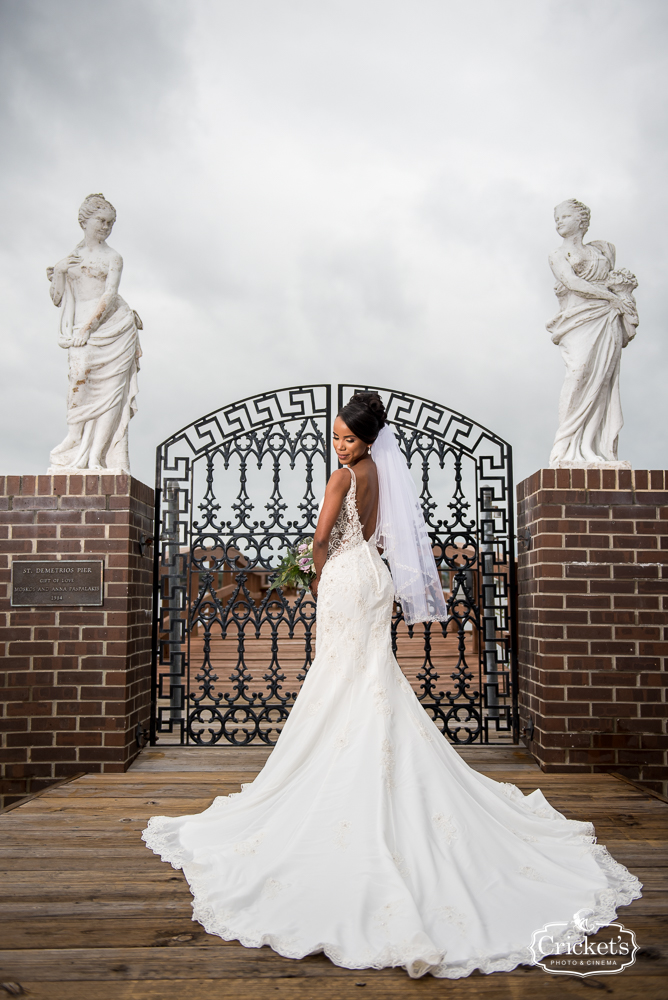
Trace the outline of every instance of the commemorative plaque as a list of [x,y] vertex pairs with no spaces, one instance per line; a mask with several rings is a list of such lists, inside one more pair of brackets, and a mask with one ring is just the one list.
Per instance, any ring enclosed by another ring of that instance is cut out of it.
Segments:
[[103,605],[103,564],[101,560],[89,561],[12,561],[11,606],[60,606]]

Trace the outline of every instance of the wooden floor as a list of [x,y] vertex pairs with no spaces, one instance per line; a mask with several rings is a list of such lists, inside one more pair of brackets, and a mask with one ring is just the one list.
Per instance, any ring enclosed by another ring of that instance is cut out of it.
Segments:
[[210,937],[191,919],[190,894],[181,873],[160,862],[140,841],[140,832],[151,813],[182,814],[202,810],[216,795],[238,790],[240,782],[251,780],[267,756],[264,750],[146,750],[127,775],[88,775],[55,787],[0,816],[0,855],[3,869],[0,914],[0,996],[13,995],[7,984],[18,983],[31,1000],[258,1000],[269,996],[289,1000],[347,1000],[361,996],[382,1000],[441,997],[549,1000],[607,993],[619,998],[665,999],[668,995],[668,805],[610,775],[543,775],[521,748],[476,748],[461,751],[468,763],[498,780],[510,780],[526,792],[540,786],[555,807],[572,818],[594,821],[600,842],[645,882],[644,897],[620,911],[620,920],[635,931],[642,950],[635,965],[621,974],[587,979],[548,975],[536,967],[455,981],[430,978],[412,981],[400,970],[355,972],[337,968],[321,955],[297,962],[281,958],[268,949],[248,949]]

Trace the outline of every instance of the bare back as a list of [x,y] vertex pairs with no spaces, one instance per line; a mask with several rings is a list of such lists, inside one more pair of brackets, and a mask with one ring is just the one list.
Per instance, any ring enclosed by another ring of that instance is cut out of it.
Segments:
[[356,505],[363,531],[364,540],[369,541],[375,530],[377,518],[379,489],[377,472],[375,464],[370,457],[365,457],[355,464],[353,469],[356,479]]

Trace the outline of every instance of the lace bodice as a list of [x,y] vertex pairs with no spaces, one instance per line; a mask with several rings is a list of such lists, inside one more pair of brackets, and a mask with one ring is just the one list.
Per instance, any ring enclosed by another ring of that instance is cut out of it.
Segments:
[[358,545],[364,542],[363,527],[360,521],[356,503],[356,478],[353,469],[348,467],[351,477],[350,487],[344,498],[340,512],[331,533],[328,550],[328,558],[332,558],[338,555],[343,551]]

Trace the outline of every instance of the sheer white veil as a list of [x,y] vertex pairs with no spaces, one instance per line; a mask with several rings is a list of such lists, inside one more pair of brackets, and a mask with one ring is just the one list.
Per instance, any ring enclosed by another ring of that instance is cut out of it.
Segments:
[[373,542],[383,549],[383,555],[388,561],[394,585],[396,598],[401,604],[406,622],[412,624],[422,621],[443,621],[447,619],[447,610],[441,584],[415,484],[391,427],[385,424],[371,448],[371,455],[377,467],[379,487],[378,517]]

